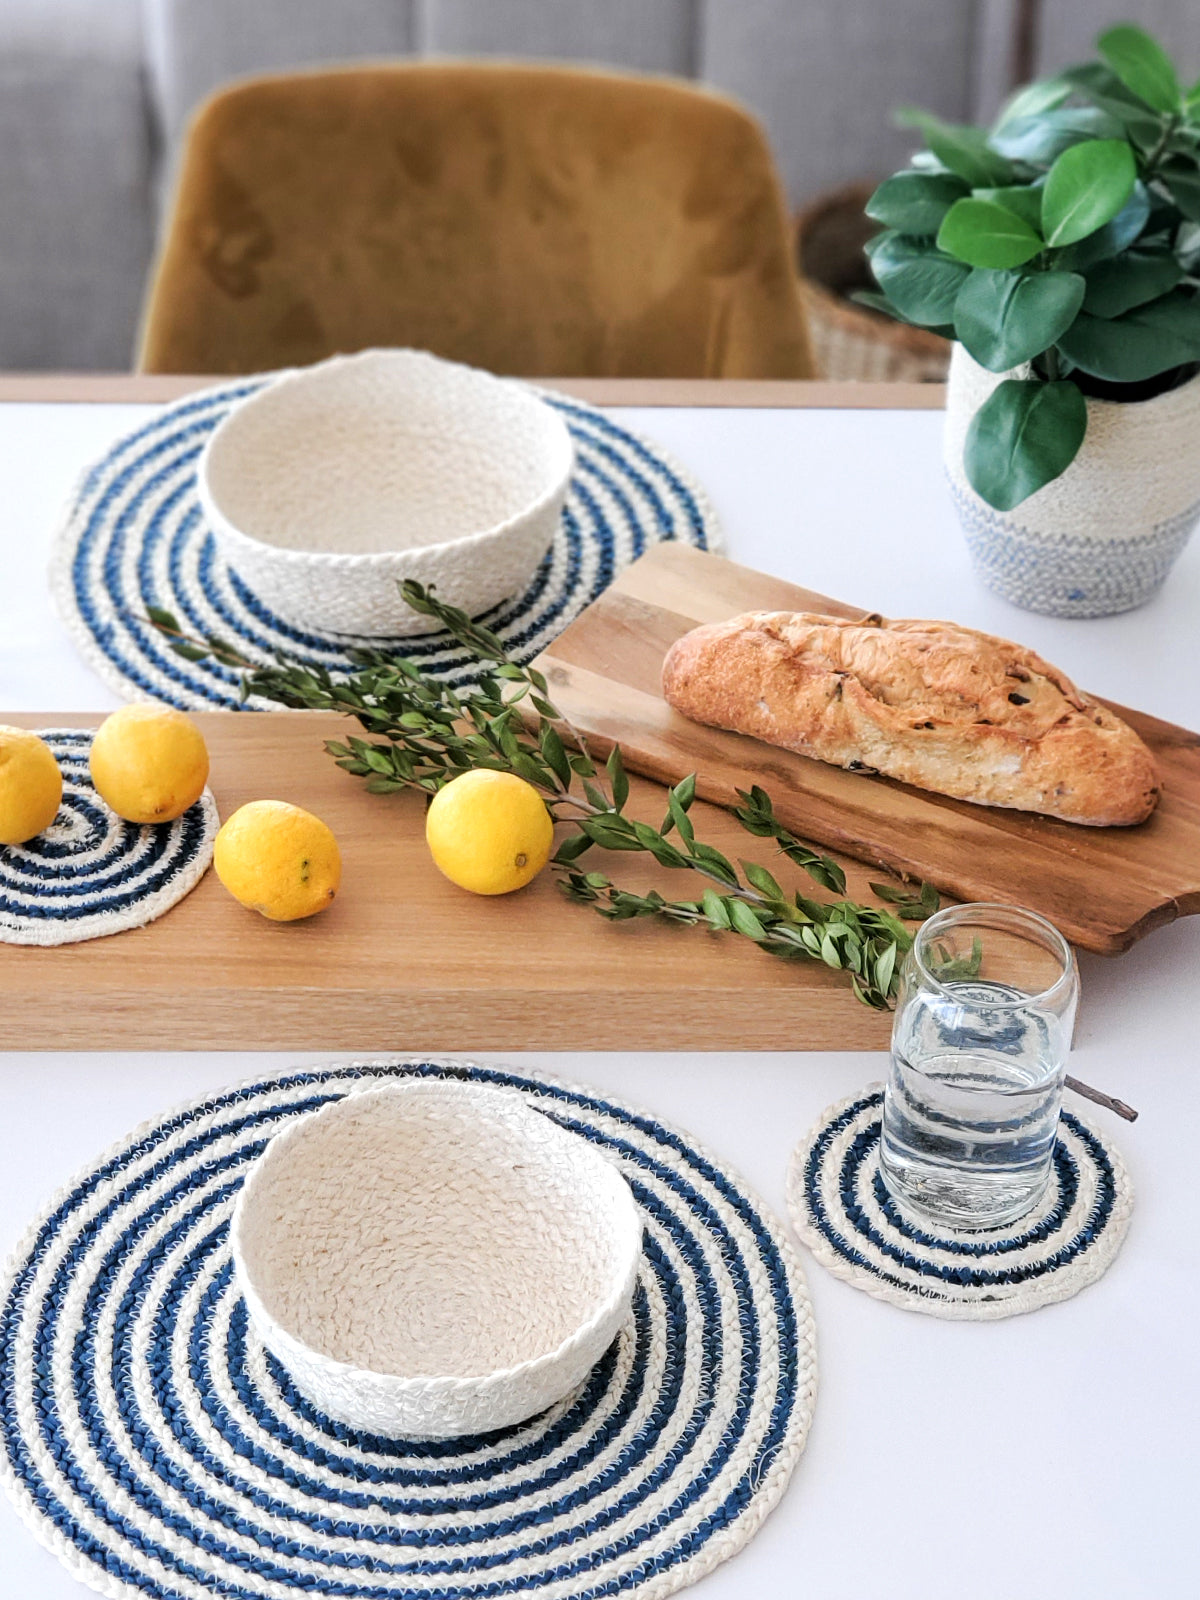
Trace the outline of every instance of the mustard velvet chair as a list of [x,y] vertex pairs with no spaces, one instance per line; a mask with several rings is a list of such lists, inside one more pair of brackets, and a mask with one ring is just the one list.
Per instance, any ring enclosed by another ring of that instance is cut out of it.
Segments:
[[783,200],[768,146],[758,124],[734,102],[674,80],[538,66],[404,64],[255,79],[220,92],[202,107],[190,128],[171,216],[144,311],[140,364],[144,371],[238,374],[313,361],[374,345],[410,345],[506,374],[769,378],[810,378],[813,363],[790,256]]

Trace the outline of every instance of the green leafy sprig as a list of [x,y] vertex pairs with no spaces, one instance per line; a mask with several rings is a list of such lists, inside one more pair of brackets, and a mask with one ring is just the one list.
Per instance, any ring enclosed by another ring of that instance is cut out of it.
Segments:
[[978,363],[998,374],[1028,365],[1029,374],[1004,378],[971,420],[964,446],[964,469],[975,490],[992,506],[1005,512],[1063,473],[1076,457],[1087,430],[1086,393],[1132,401],[1184,380],[1200,361],[1200,82],[1185,88],[1163,46],[1135,25],[1119,25],[1099,35],[1099,58],[1019,91],[989,130],[948,124],[924,111],[902,111],[898,120],[921,131],[926,145],[909,168],[884,181],[865,208],[882,230],[867,247],[880,292],[859,296],[875,309],[958,340]]
[[[837,862],[793,835],[776,817],[768,794],[757,786],[742,792],[733,814],[748,835],[774,841],[780,856],[839,899],[819,900],[783,887],[769,869],[752,861],[731,862],[718,848],[698,838],[690,814],[697,793],[694,774],[667,790],[667,811],[658,827],[626,814],[630,786],[618,745],[601,764],[550,699],[544,674],[510,661],[498,636],[411,581],[401,586],[406,605],[434,619],[467,651],[480,668],[474,686],[461,692],[423,673],[410,659],[377,650],[354,651],[355,671],[345,677],[280,658],[270,666],[254,663],[217,636],[187,636],[172,613],[154,608],[149,617],[177,652],[194,661],[208,656],[241,673],[241,697],[258,696],[290,708],[337,712],[355,718],[369,736],[325,742],[337,765],[364,780],[367,791],[386,794],[414,788],[431,795],[461,773],[481,768],[515,773],[539,790],[554,821],[571,824],[550,861],[564,894],[612,921],[647,918],[739,935],[782,959],[818,962],[845,974],[856,996],[869,1007],[887,1009],[896,995],[899,962],[913,941],[903,922],[923,920],[939,907],[932,887],[871,884],[882,905],[864,906],[846,897],[846,876]],[[593,848],[649,855],[660,866],[704,880],[698,898],[669,899],[656,890],[639,894],[582,861]]]

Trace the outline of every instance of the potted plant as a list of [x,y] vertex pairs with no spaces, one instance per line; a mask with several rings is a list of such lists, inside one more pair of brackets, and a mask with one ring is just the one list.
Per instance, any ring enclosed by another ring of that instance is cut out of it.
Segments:
[[948,390],[945,453],[948,476],[973,559],[985,583],[1019,605],[1057,615],[1097,616],[1132,608],[1157,591],[1200,516],[1200,82],[1185,90],[1166,51],[1143,30],[1124,24],[1100,35],[1096,60],[1021,89],[989,130],[947,124],[922,111],[902,112],[902,122],[920,129],[928,146],[872,194],[866,212],[885,227],[867,246],[881,294],[867,297],[878,309],[956,340]]

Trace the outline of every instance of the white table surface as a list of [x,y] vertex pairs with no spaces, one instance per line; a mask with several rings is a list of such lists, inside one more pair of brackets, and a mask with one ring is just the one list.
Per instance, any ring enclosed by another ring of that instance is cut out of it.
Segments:
[[[1162,929],[1116,962],[1083,958],[1084,1001],[1072,1070],[1139,1106],[1136,1126],[1106,1121],[1124,1152],[1139,1194],[1129,1239],[1109,1275],[1072,1301],[1000,1323],[945,1323],[876,1303],[809,1264],[822,1374],[812,1439],[782,1504],[748,1548],[697,1586],[705,1600],[806,1595],[825,1600],[1195,1599],[1200,1583],[1194,1520],[1200,1483],[1200,1257],[1196,1182],[1200,1111],[1194,991],[1200,978],[1200,918]],[[1064,622],[1022,613],[986,593],[973,577],[940,476],[936,411],[657,409],[613,411],[667,448],[709,491],[733,558],[891,615],[948,617],[1025,641],[1095,691],[1194,727],[1200,724],[1200,541],[1186,552],[1161,596],[1137,613],[1102,621]],[[145,406],[0,404],[0,710],[105,710],[118,702],[78,659],[50,608],[44,577],[49,539],[72,481],[92,457],[153,410]],[[23,1054],[0,1054],[0,1255],[12,1248],[35,1211],[70,1174],[139,1121],[178,1102],[264,1070],[328,1056],[241,1054]],[[509,1054],[502,1059],[603,1086],[685,1127],[736,1167],[780,1214],[788,1151],[824,1106],[884,1074],[882,1054]],[[0,1597],[70,1600],[84,1592],[0,1502]]]

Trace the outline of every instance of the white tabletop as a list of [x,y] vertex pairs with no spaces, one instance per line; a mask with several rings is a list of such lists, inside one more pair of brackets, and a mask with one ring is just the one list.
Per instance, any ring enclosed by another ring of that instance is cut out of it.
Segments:
[[[1200,975],[1200,918],[1161,930],[1116,962],[1082,959],[1085,999],[1072,1070],[1139,1106],[1137,1125],[1112,1123],[1139,1194],[1130,1236],[1109,1275],[1072,1301],[1000,1323],[944,1323],[879,1304],[810,1266],[822,1375],[810,1445],[782,1504],[748,1548],[697,1586],[704,1600],[809,1595],[825,1600],[1008,1600],[1020,1594],[1064,1600],[1191,1599],[1200,1589],[1193,1521],[1200,1482],[1200,1384],[1195,1353],[1200,1306],[1199,1205],[1192,1189],[1200,1106],[1191,988]],[[945,616],[1031,644],[1092,690],[1193,727],[1200,724],[1200,541],[1187,551],[1160,597],[1137,613],[1102,621],[1063,622],[1022,613],[986,593],[973,577],[941,480],[936,411],[672,409],[616,410],[613,414],[667,447],[710,493],[734,558],[889,615]],[[150,412],[140,405],[0,405],[0,710],[105,710],[117,701],[78,659],[51,611],[44,578],[49,538],[73,478],[110,441]],[[136,1123],[182,1100],[270,1068],[328,1056],[0,1054],[0,1255],[59,1183]],[[504,1059],[599,1085],[658,1112],[721,1153],[780,1214],[788,1151],[825,1105],[884,1075],[884,1056],[843,1054],[645,1055],[511,1053]],[[67,1600],[84,1592],[0,1503],[0,1597]]]

